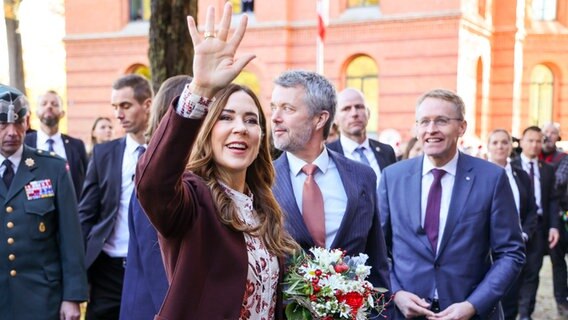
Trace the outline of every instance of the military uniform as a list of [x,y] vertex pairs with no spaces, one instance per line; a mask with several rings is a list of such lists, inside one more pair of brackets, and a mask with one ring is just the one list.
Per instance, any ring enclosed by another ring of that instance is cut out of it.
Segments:
[[75,192],[65,160],[48,152],[20,145],[21,159],[9,188],[0,180],[0,320],[36,319],[57,320],[62,301],[70,301],[77,302],[86,301],[88,289],[84,261],[84,250],[77,210]]

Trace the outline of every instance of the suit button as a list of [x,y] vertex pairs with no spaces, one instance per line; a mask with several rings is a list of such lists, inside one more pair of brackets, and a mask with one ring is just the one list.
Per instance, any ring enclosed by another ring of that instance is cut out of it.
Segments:
[[14,277],[15,277],[17,273],[16,270],[11,270],[10,273],[11,276]]
[[14,223],[10,221],[11,222],[7,222],[6,227],[10,229],[14,227]]
[[10,261],[14,261],[15,259],[16,258],[14,254],[10,254],[8,257],[8,258]]
[[12,238],[8,238],[7,241],[8,244],[11,245],[14,243],[14,239]]
[[6,212],[9,213],[13,212],[13,207],[9,206],[7,207],[6,208]]

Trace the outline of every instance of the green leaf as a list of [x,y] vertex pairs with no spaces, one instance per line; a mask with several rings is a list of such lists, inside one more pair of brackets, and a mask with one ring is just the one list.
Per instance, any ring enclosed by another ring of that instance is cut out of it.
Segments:
[[286,306],[285,311],[286,318],[289,320],[312,320],[312,317],[309,311],[305,308],[294,302],[292,302]]

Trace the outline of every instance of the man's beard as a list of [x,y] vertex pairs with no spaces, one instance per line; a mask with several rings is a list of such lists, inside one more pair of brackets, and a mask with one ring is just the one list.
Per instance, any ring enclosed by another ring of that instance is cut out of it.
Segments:
[[42,123],[49,127],[53,127],[57,126],[59,122],[59,118],[55,117],[42,117],[41,120]]

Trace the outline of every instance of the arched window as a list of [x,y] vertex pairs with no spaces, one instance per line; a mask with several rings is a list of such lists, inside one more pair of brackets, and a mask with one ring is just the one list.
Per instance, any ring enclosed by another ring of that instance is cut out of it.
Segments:
[[556,19],[557,5],[557,0],[532,0],[532,11],[533,19],[538,20],[542,20],[551,21]]
[[374,132],[378,131],[378,68],[374,60],[367,56],[359,56],[352,60],[346,68],[346,79],[345,83],[346,87],[350,87],[358,89],[364,94],[366,103],[370,110],[370,119],[367,127],[368,131]]
[[554,76],[550,68],[541,64],[536,66],[535,66],[531,74],[530,87],[530,118],[531,124],[539,126],[552,121],[553,101]]
[[149,80],[151,80],[151,71],[148,66],[141,64],[135,64],[127,69],[126,73],[129,74],[136,74],[144,77]]
[[249,87],[258,97],[260,94],[260,84],[258,78],[254,73],[247,71],[242,71],[233,82],[237,84],[246,86]]
[[348,0],[347,3],[347,7],[350,8],[359,7],[372,6],[376,6],[379,4],[379,0]]
[[151,11],[150,8],[150,0],[130,0],[130,20],[132,21],[145,20],[149,20]]
[[254,11],[254,0],[226,0],[231,2],[233,9],[233,14],[248,13],[253,13]]

